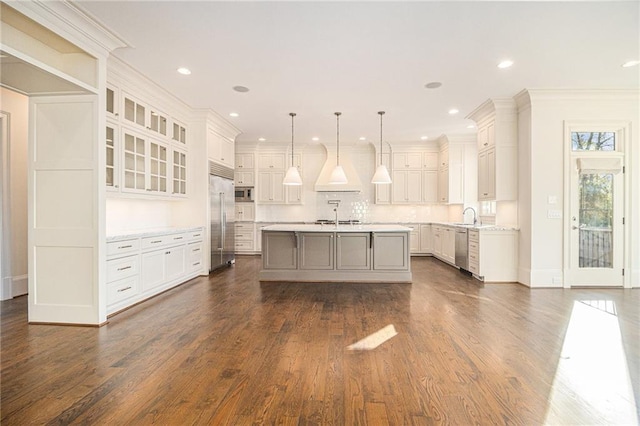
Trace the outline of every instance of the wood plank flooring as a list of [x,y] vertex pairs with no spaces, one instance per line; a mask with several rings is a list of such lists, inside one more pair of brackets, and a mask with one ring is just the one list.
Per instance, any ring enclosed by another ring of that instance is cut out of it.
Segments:
[[[313,425],[546,424],[614,424],[616,418],[637,424],[640,375],[640,290],[530,289],[517,284],[483,284],[432,258],[412,258],[414,284],[260,283],[257,279],[261,257],[239,257],[235,266],[192,281],[111,318],[102,329],[26,324],[26,296],[1,303],[1,381],[0,422],[4,425],[59,424],[134,425],[248,425],[252,424]],[[623,364],[627,382],[601,403],[571,385],[572,361],[580,354],[568,352],[566,340],[576,341],[576,308],[585,315],[606,315],[601,322],[615,328],[608,335],[619,333],[620,356],[611,362],[605,358],[588,367],[596,371],[605,365]],[[346,347],[363,340],[369,350],[350,350]]]

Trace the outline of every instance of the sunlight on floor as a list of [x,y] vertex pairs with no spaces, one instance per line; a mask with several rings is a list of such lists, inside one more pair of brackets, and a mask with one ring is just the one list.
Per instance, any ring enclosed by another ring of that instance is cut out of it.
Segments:
[[549,398],[549,404],[545,424],[599,424],[638,425],[634,395],[628,369],[615,306],[615,302],[601,300],[575,301]]
[[392,324],[386,326],[372,334],[357,342],[351,345],[347,346],[347,350],[371,350],[376,348],[388,340],[392,338],[397,335],[394,325]]

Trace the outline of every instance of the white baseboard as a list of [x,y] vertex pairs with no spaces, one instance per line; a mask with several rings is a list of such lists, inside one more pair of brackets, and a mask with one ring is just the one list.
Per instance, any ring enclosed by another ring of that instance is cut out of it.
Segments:
[[11,283],[12,291],[12,297],[15,297],[23,295],[28,294],[28,274],[12,277],[12,285]]
[[2,286],[1,293],[2,297],[0,300],[7,300],[12,298],[12,277],[5,277],[0,284]]

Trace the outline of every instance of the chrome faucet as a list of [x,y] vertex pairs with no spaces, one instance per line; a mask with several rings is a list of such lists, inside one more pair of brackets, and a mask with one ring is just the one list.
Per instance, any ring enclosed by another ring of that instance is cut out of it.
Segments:
[[477,223],[477,215],[475,209],[472,207],[468,207],[463,210],[463,223],[464,221],[464,215],[466,211],[470,209],[473,213],[474,214],[473,221],[473,223],[474,227]]
[[337,230],[339,221],[338,218],[338,210],[341,200],[328,200],[328,204],[334,205],[335,206],[333,210],[335,213],[335,227]]

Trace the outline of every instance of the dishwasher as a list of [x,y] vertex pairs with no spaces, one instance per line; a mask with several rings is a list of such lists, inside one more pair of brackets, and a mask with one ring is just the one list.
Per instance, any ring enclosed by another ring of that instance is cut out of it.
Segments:
[[455,265],[464,271],[468,270],[468,230],[466,229],[456,228],[455,235]]

